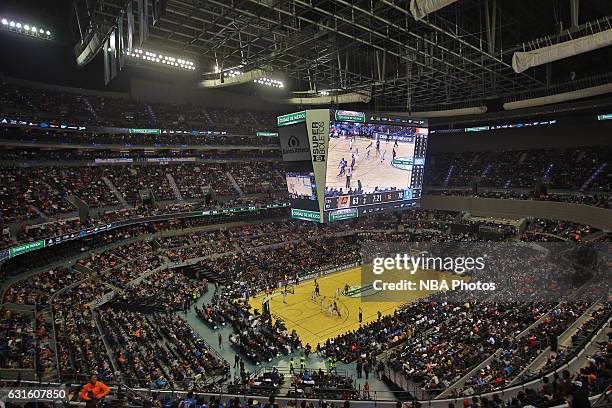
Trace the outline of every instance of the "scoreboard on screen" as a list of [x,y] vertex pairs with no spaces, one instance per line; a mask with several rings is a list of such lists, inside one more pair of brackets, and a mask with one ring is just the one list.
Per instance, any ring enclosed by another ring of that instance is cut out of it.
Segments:
[[277,117],[277,124],[293,218],[323,223],[356,218],[363,215],[392,210],[398,210],[418,207],[422,186],[428,133],[427,121],[423,119],[373,116],[362,112],[322,109],[297,112]]

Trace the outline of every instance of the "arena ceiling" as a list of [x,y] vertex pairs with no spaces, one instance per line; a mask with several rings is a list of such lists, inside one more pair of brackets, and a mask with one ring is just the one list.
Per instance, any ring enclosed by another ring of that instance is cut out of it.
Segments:
[[[516,74],[511,67],[512,54],[523,49],[524,45],[547,36],[553,39],[563,30],[570,29],[577,35],[612,24],[612,2],[607,0],[460,0],[417,21],[409,12],[409,0],[166,0],[162,17],[150,30],[146,48],[181,54],[197,61],[201,72],[211,72],[217,64],[221,69],[242,66],[241,71],[263,67],[287,82],[287,92],[311,92],[325,90],[372,91],[373,103],[379,108],[420,110],[441,109],[553,92],[557,89],[580,86],[585,83],[609,82],[612,60],[610,47]],[[125,8],[126,0],[100,0],[96,11],[100,19],[110,19]],[[576,1],[579,7],[572,26],[571,8]]]

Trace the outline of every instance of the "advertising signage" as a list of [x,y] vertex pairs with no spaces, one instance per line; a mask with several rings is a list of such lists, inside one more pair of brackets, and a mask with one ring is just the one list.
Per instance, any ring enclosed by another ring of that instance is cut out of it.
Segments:
[[10,248],[9,251],[9,257],[13,257],[32,251],[44,248],[46,245],[46,240],[40,240],[36,241],[22,245]]
[[291,218],[303,220],[307,221],[311,221],[320,222],[321,216],[320,217],[320,212],[314,211],[304,210],[291,208]]
[[297,112],[288,114],[277,117],[277,126],[285,126],[298,123],[305,122],[306,120],[306,111]]
[[161,129],[153,129],[135,128],[129,128],[128,131],[131,134],[161,134]]
[[335,113],[335,118],[337,121],[350,122],[355,122],[364,123],[366,119],[364,112],[360,112],[343,110],[337,110]]

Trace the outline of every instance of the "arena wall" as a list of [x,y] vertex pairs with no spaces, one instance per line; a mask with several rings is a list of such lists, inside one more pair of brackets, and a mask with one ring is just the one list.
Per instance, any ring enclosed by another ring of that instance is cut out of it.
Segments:
[[541,201],[529,200],[481,198],[458,196],[438,196],[424,195],[421,200],[421,207],[425,209],[431,209],[453,211],[465,211],[475,215],[514,218],[532,217],[568,221],[589,225],[607,231],[612,230],[612,210],[581,204]]

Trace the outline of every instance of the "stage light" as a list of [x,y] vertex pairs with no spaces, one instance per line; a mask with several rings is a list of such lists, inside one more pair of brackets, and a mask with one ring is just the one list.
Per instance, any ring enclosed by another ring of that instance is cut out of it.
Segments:
[[43,34],[44,32],[45,31],[41,28],[39,31],[40,34]]
[[30,26],[26,24],[25,26],[24,24],[24,30],[29,31],[30,30]]
[[22,27],[21,23],[17,22],[16,24],[16,28],[21,29]]
[[32,25],[31,30],[32,32],[36,33],[37,32],[37,28],[33,26]]
[[8,25],[8,20],[4,18],[1,20],[3,25]]
[[134,49],[132,53],[126,53],[127,56],[148,61],[154,63],[162,64],[168,66],[178,67],[184,69],[195,70],[195,66],[193,62],[180,58],[179,59],[158,53],[153,52],[140,49]]
[[9,25],[11,26],[9,27],[15,27],[15,25],[16,25],[14,21],[10,21]]
[[264,85],[278,88],[282,88],[284,87],[284,83],[282,81],[268,78],[267,77],[264,77],[256,79],[253,82]]
[[227,71],[225,71],[223,72],[223,76],[226,78],[231,78],[239,76],[243,74],[243,72],[236,70],[231,69]]
[[46,32],[47,37],[48,36],[52,35],[51,34],[51,33],[48,29]]

